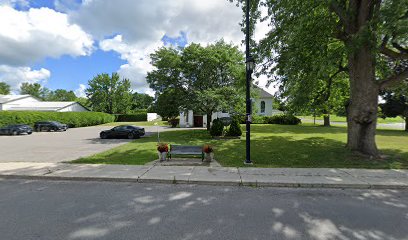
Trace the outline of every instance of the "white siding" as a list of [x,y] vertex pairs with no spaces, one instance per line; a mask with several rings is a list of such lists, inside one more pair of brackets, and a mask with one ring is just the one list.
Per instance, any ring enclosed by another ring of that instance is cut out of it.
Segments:
[[[256,99],[255,104],[256,104],[257,114],[257,115],[264,116],[272,116],[273,114],[273,106],[272,108],[273,99],[271,98],[259,98],[261,99]],[[265,112],[263,113],[261,113],[261,102],[264,101],[265,103]]]

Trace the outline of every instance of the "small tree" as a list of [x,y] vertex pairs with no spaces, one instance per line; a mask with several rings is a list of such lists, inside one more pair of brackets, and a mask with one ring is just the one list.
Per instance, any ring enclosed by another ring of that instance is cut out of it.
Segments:
[[124,79],[120,80],[119,74],[113,72],[111,76],[105,73],[103,74],[99,74],[88,82],[89,87],[85,91],[87,97],[93,110],[102,112],[111,113],[126,113],[130,110],[132,103],[132,93],[130,88],[131,86],[129,79]]
[[380,104],[380,106],[382,113],[383,117],[395,117],[399,116],[403,118],[405,121],[405,131],[407,131],[408,133],[408,83],[407,83],[398,88],[397,88],[392,91],[387,91],[382,93],[383,98],[385,101],[385,103]]
[[230,136],[241,136],[242,134],[242,130],[240,125],[238,119],[234,118],[233,119],[230,126],[229,127],[228,132],[227,130],[227,135]]
[[210,132],[211,136],[222,136],[224,127],[224,125],[220,119],[214,119],[212,125],[210,129]]
[[11,94],[10,93],[10,85],[8,85],[8,84],[4,82],[0,82],[0,94],[5,95]]

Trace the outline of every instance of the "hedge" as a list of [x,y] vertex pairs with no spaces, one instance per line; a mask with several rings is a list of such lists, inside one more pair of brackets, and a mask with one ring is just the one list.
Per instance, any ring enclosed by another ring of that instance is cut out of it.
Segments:
[[276,115],[269,117],[265,117],[264,122],[266,124],[272,124],[291,125],[297,125],[301,123],[301,119],[289,114],[284,114],[280,115]]
[[11,124],[25,124],[33,126],[35,122],[40,121],[56,121],[67,124],[71,128],[89,126],[97,125],[112,122],[114,122],[115,118],[113,115],[105,113],[95,112],[50,112],[28,111],[0,111],[0,126],[3,126]]
[[[260,116],[254,115],[252,119],[252,124],[272,124],[291,125],[296,125],[301,124],[301,119],[298,118],[293,115],[289,114],[278,114],[280,115],[266,116]],[[245,116],[241,116],[239,120],[241,124],[245,124],[246,123],[245,119]]]
[[125,114],[115,115],[116,117],[116,122],[132,122],[147,121],[147,112],[145,111],[141,111],[136,113],[130,114]]

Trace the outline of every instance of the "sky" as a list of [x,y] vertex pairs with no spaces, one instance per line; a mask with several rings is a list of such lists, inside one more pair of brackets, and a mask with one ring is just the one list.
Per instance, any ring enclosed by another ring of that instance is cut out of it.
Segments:
[[[88,81],[98,74],[118,72],[121,77],[130,79],[134,92],[153,94],[145,79],[147,72],[152,70],[149,55],[162,46],[178,46],[183,47],[194,42],[206,45],[221,39],[239,46],[243,50],[242,41],[244,37],[239,24],[242,19],[241,8],[226,0],[100,0],[0,0],[0,82],[6,82],[11,86],[12,92],[17,94],[22,82],[39,83],[52,90],[59,89],[73,90],[79,96],[83,97]],[[267,25],[261,23],[256,26],[255,40],[259,40],[267,31]],[[262,75],[257,81],[263,87],[268,80]],[[268,92],[273,92],[272,87]]]

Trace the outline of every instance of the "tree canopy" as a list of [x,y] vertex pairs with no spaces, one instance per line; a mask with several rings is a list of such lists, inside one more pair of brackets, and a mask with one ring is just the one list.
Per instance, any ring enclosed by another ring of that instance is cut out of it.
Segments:
[[[268,22],[271,28],[264,38],[257,43],[252,40],[252,44],[256,49],[261,74],[266,74],[279,85],[290,101],[300,102],[304,99],[312,104],[316,96],[325,100],[328,91],[319,94],[322,89],[329,90],[328,85],[338,82],[349,91],[349,101],[347,101],[348,131],[347,148],[373,156],[378,156],[378,152],[375,142],[375,135],[378,106],[378,92],[406,80],[408,76],[408,69],[405,63],[408,58],[408,0],[390,0],[386,1],[366,0],[332,0],[302,1],[280,0],[253,0],[251,8],[252,33],[255,22],[259,20]],[[348,79],[348,84],[341,84],[342,79]],[[265,9],[267,14],[263,17],[261,9]]]
[[129,79],[122,79],[122,81],[117,73],[112,73],[111,75],[104,73],[96,76],[88,82],[89,87],[85,91],[88,99],[93,111],[97,111],[109,113],[126,113],[130,110],[132,103],[132,93],[130,87],[131,85]]
[[0,94],[5,95],[11,94],[10,93],[10,85],[8,85],[8,84],[4,82],[0,82]]
[[[175,102],[172,106],[173,110],[178,113],[182,109],[190,109],[207,115],[207,121],[210,122],[211,114],[214,112],[223,110],[232,111],[239,109],[246,102],[241,99],[244,97],[245,69],[243,53],[235,46],[228,44],[222,40],[205,47],[194,43],[182,49],[177,49],[169,47],[164,47],[159,49],[151,55],[152,65],[156,68],[147,74],[147,80],[151,88],[155,90],[159,95],[166,92],[166,98],[169,102],[173,96],[172,102]],[[176,91],[177,95],[168,95],[171,91]]]

